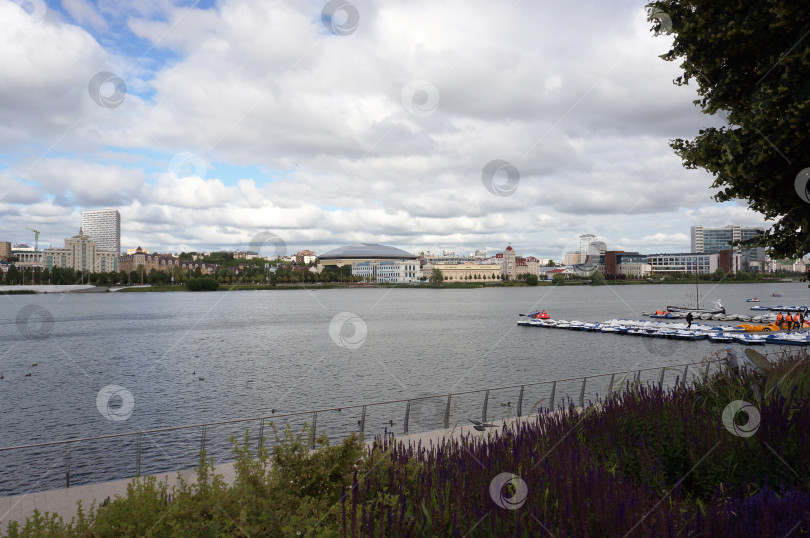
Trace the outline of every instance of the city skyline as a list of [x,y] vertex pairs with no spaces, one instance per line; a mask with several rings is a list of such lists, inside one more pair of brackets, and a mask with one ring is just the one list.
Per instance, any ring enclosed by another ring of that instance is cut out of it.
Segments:
[[[7,83],[0,90],[0,109],[6,129],[0,135],[0,208],[6,240],[30,243],[26,226],[42,230],[41,242],[57,245],[84,210],[115,206],[121,213],[121,247],[144,246],[159,251],[246,249],[259,234],[273,234],[292,247],[321,251],[356,242],[391,244],[412,251],[498,249],[507,244],[537,257],[558,259],[577,246],[579,235],[596,231],[611,248],[655,252],[688,250],[690,226],[767,226],[762,217],[738,202],[713,202],[712,177],[703,170],[685,170],[668,145],[669,139],[694,136],[701,127],[722,124],[722,118],[704,115],[693,104],[695,86],[673,86],[678,66],[659,59],[672,38],[650,36],[642,7],[631,2],[588,5],[586,18],[578,6],[497,3],[348,3],[358,16],[357,28],[330,27],[321,16],[326,2],[252,4],[243,0],[216,2],[101,5],[88,1],[45,3],[43,13],[27,13],[11,2],[0,5],[0,15],[9,31],[0,36],[0,45],[19,52],[0,59]],[[459,11],[465,13],[465,24],[457,25]]]

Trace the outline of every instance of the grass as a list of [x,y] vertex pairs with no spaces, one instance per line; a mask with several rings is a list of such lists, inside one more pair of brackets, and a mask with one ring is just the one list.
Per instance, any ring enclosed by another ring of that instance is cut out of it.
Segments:
[[[334,446],[322,437],[317,451],[309,452],[308,432],[276,431],[274,448],[253,453],[248,435],[234,445],[236,481],[230,486],[213,474],[213,462],[202,456],[195,483],[183,483],[172,489],[150,477],[134,479],[126,495],[101,508],[94,504],[67,524],[56,515],[36,513],[21,526],[11,523],[6,536],[255,536],[520,536],[527,535],[595,536],[808,536],[810,525],[810,356],[801,350],[781,357],[767,375],[745,370],[739,373],[700,374],[694,385],[671,388],[626,384],[622,391],[581,411],[571,405],[481,438],[456,438],[429,446],[406,446],[387,435],[366,448],[355,435]],[[749,409],[727,417],[730,403],[748,401]]]

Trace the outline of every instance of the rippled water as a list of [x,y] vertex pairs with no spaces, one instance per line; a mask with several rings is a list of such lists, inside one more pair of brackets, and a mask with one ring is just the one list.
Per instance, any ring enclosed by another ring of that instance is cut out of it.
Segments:
[[[675,342],[601,334],[519,328],[517,314],[544,307],[554,318],[599,321],[615,317],[639,318],[641,312],[687,301],[695,288],[685,285],[550,288],[285,290],[201,293],[107,293],[0,297],[0,374],[0,447],[159,428],[298,411],[526,383],[667,364],[679,364],[703,357],[719,346],[705,342]],[[63,446],[0,453],[0,495],[64,486],[67,449]],[[70,449],[71,484],[130,476],[135,472],[135,437],[75,444]],[[720,297],[730,313],[749,312],[744,298],[757,295],[764,304],[810,304],[810,292],[805,284],[755,285],[701,286],[705,305]],[[191,466],[200,447],[201,431],[149,434],[143,438],[142,473]],[[405,406],[399,404],[369,410],[365,431],[375,433],[387,426],[401,434]],[[429,400],[416,405],[411,414],[411,431],[440,428],[445,401]],[[335,439],[358,426],[359,410],[318,415],[318,426]],[[206,439],[219,461],[227,454],[227,436],[244,434],[246,424],[209,429]],[[481,416],[481,394],[454,400],[453,420]],[[492,393],[489,405],[491,419],[514,410],[505,404],[518,398],[515,390]],[[127,390],[99,405],[99,391],[112,384]],[[101,411],[127,414],[127,395],[132,394],[131,413],[126,420],[109,420]],[[295,428],[312,419],[304,416],[294,422]],[[341,327],[331,324],[334,319],[347,321]],[[783,297],[769,299],[774,289]]]

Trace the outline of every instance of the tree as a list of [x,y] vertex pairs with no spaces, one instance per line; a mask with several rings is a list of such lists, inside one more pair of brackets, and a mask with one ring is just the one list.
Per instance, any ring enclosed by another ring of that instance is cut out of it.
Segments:
[[526,283],[531,286],[537,286],[538,284],[538,278],[536,275],[532,274],[526,274],[525,279]]
[[704,168],[714,176],[713,187],[721,189],[714,197],[718,202],[740,199],[775,223],[772,229],[749,243],[769,247],[774,258],[801,256],[810,251],[810,134],[810,92],[806,83],[810,78],[810,39],[805,39],[810,27],[810,4],[800,0],[741,0],[737,2],[718,2],[714,0],[662,0],[649,4],[652,29],[658,33],[671,31],[674,35],[672,47],[662,58],[668,61],[682,60],[683,74],[673,81],[679,86],[695,81],[700,99],[694,101],[706,114],[724,114],[727,126],[703,128],[693,140],[676,139],[670,143],[687,168]]
[[191,291],[216,291],[219,286],[219,282],[213,278],[207,277],[203,278],[195,278],[189,279],[186,284],[187,288]]
[[431,273],[430,279],[429,279],[431,283],[437,284],[441,284],[444,280],[444,277],[442,273],[438,268],[434,268]]
[[554,267],[556,266],[554,261],[553,260],[549,260],[547,264],[546,263],[546,267]]
[[564,284],[565,280],[565,276],[560,273],[556,273],[552,278],[552,284],[555,285]]
[[6,276],[6,284],[18,284],[22,283],[22,275],[16,266],[12,265],[8,270]]
[[591,283],[591,285],[605,285],[605,278],[603,274],[599,271],[598,270],[593,272],[590,277]]

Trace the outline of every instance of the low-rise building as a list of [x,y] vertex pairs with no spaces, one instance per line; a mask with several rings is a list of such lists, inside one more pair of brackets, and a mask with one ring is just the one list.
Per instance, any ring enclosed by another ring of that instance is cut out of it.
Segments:
[[418,282],[422,277],[422,273],[419,260],[399,260],[397,261],[370,261],[355,263],[351,265],[352,271],[352,275],[359,277],[366,281],[372,281],[384,283],[411,283]]
[[423,274],[429,278],[432,273],[433,269],[438,269],[442,274],[445,281],[468,281],[491,282],[497,282],[501,280],[501,265],[497,264],[481,264],[470,262],[456,264],[426,264],[423,269]]
[[303,264],[307,265],[316,261],[317,257],[315,252],[310,250],[303,250],[296,253],[294,257],[296,263]]
[[160,271],[170,272],[176,267],[180,267],[184,272],[193,271],[199,268],[202,274],[214,274],[219,266],[216,264],[205,263],[198,261],[193,261],[181,260],[177,257],[170,254],[150,254],[145,250],[138,246],[133,254],[124,255],[119,257],[118,264],[121,270],[129,273],[138,270],[138,266],[142,265],[147,274],[153,269]]

